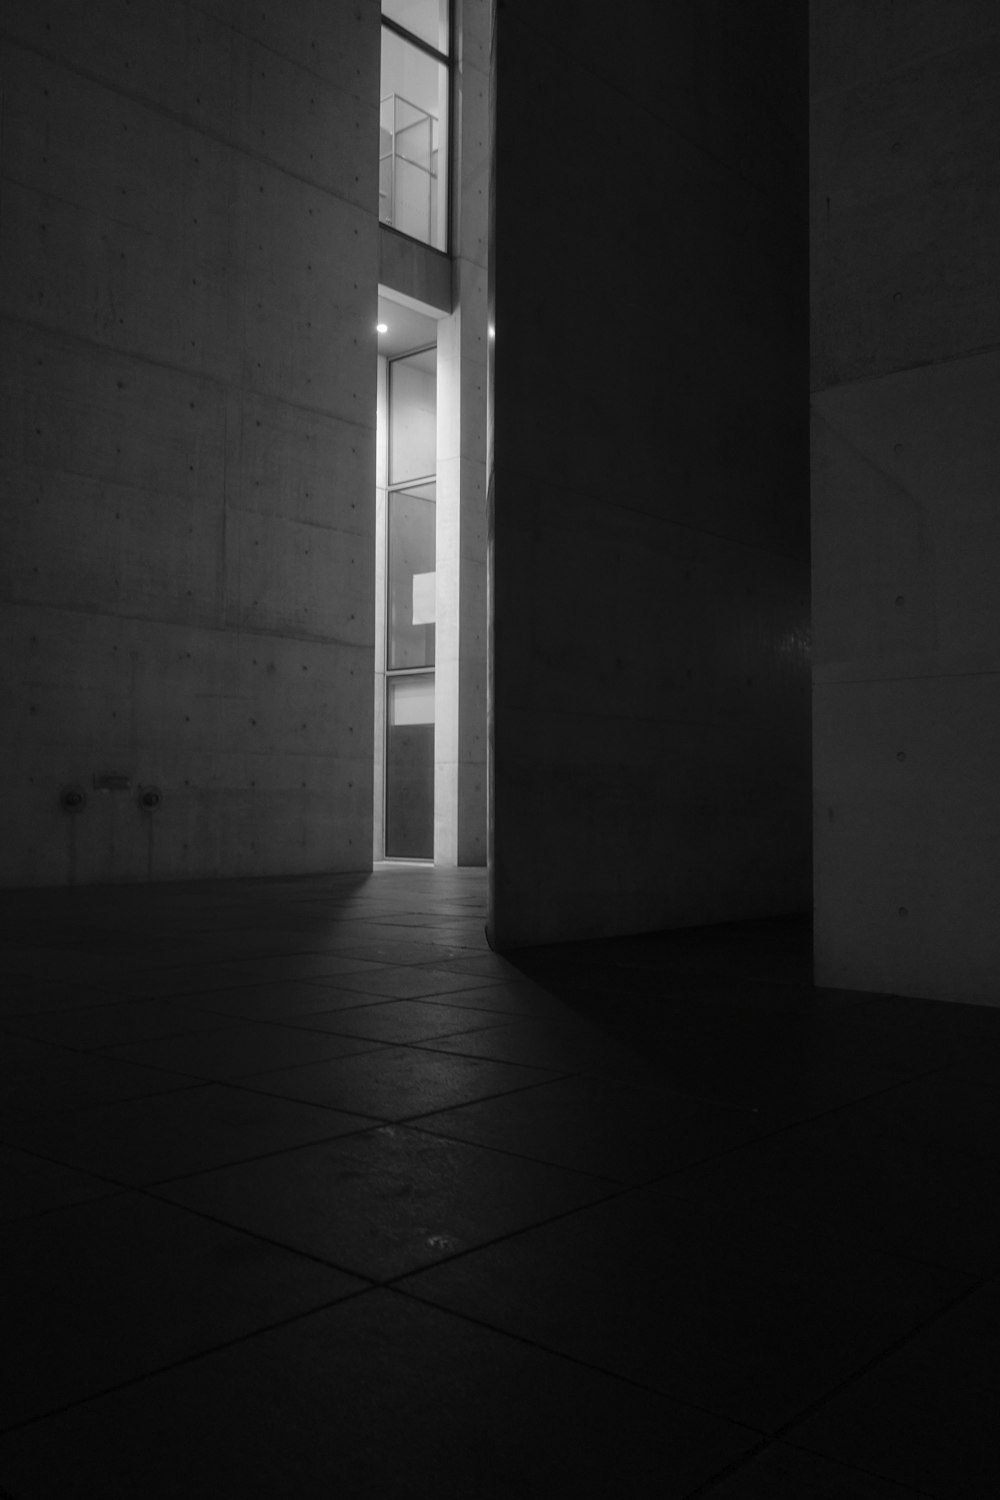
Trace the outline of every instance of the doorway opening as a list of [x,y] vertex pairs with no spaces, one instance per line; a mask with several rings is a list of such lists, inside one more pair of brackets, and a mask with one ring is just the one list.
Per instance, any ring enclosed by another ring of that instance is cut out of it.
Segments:
[[433,861],[435,849],[435,775],[437,564],[437,326],[434,319],[381,296],[379,302],[380,341],[377,422],[378,465],[376,507],[376,756],[375,859]]
[[417,860],[448,866],[485,863],[487,816],[486,449],[488,178],[490,6],[479,0],[381,0],[382,59],[379,128],[378,408],[376,505],[373,859]]

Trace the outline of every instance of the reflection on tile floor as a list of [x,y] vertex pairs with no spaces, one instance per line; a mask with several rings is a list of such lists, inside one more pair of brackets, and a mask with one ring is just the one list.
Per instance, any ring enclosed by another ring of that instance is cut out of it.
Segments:
[[977,1500],[1000,1491],[993,1413],[1000,1402],[999,1011],[811,988],[808,924],[790,919],[494,955],[485,944],[483,872],[383,866],[369,876],[6,893],[0,967],[0,1252],[7,1393],[0,1407],[0,1493],[15,1497],[325,1497],[716,1496],[742,1500],[923,1496]]

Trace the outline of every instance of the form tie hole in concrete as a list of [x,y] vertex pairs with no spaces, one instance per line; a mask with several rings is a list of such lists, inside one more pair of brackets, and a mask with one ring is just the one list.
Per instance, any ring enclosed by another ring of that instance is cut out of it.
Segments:
[[162,803],[162,794],[159,788],[149,786],[140,789],[138,800],[140,810],[147,813],[151,813],[160,807]]
[[78,814],[84,810],[87,799],[83,788],[77,785],[73,785],[62,788],[59,799],[62,810],[71,814]]

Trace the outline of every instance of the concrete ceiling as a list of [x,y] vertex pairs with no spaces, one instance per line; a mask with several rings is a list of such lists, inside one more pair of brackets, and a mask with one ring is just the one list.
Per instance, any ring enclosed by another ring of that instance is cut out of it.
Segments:
[[378,336],[378,354],[392,358],[437,343],[437,319],[399,302],[380,292],[378,299],[378,323],[387,325],[387,332]]

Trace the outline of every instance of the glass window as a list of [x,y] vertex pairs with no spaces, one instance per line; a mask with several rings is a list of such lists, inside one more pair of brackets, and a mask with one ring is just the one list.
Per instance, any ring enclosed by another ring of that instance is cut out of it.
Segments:
[[429,673],[388,678],[389,702],[388,723],[391,728],[434,723],[434,707],[435,689],[434,674]]
[[436,471],[436,350],[430,349],[420,353],[391,361],[389,366],[391,415],[389,453],[389,482],[394,485],[433,476]]
[[436,527],[435,484],[430,484],[409,490],[391,491],[388,498],[388,578],[387,667],[390,671],[434,666],[435,656],[435,576]]
[[382,14],[442,53],[447,54],[449,49],[448,0],[382,0]]
[[447,250],[448,158],[447,128],[448,66],[383,26],[382,33],[379,174],[379,220],[439,250]]
[[391,678],[387,680],[386,768],[385,792],[385,853],[390,858],[432,859],[434,850],[434,679],[431,673],[412,677]]

